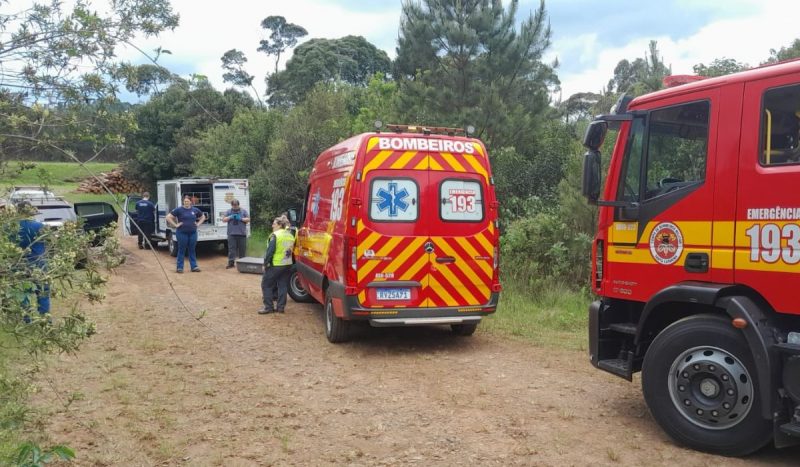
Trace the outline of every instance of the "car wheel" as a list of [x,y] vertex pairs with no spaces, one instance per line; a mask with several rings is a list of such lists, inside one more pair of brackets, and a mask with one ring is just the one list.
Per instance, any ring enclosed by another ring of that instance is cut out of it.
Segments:
[[642,387],[645,400],[655,420],[675,440],[694,449],[727,456],[743,456],[758,450],[770,441],[772,434],[772,422],[762,417],[759,393],[760,383],[752,356],[742,332],[732,326],[727,318],[710,315],[696,315],[675,322],[659,334],[647,350],[642,369]]
[[451,329],[454,334],[460,336],[470,336],[474,334],[478,325],[478,322],[472,322],[470,323],[452,324]]
[[178,251],[178,247],[177,243],[174,238],[174,235],[168,235],[168,238],[167,238],[169,254],[173,257],[177,257]]
[[296,302],[301,303],[311,303],[315,301],[314,299],[302,285],[300,281],[298,271],[292,271],[289,282],[288,293],[292,299]]
[[342,319],[336,316],[333,307],[332,298],[326,297],[324,310],[325,326],[325,334],[330,343],[339,343],[347,341],[350,336],[350,322]]

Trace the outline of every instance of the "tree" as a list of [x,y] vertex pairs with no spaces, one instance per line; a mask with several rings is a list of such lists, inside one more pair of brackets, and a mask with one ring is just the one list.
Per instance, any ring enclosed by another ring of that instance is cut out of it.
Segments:
[[625,93],[636,96],[659,90],[663,87],[663,79],[671,74],[671,68],[665,64],[660,56],[657,46],[657,41],[651,40],[644,58],[638,58],[631,62],[625,59],[621,60],[614,69],[614,77],[608,82],[608,92]]
[[[150,69],[118,62],[115,55],[117,45],[130,42],[137,35],[151,36],[178,26],[178,16],[173,13],[168,0],[114,0],[104,8],[96,2],[79,0],[68,4],[54,0],[47,3],[34,3],[32,7],[17,13],[0,15],[0,32],[4,38],[0,54],[0,97],[0,145],[5,146],[12,140],[32,148],[58,146],[54,135],[72,134],[85,141],[93,140],[98,151],[111,144],[121,144],[121,128],[132,122],[126,113],[107,113],[106,108],[117,103],[116,95],[122,82],[135,89],[143,90],[145,81],[156,79],[159,74]],[[96,113],[93,119],[79,118],[78,113],[86,111],[88,103]],[[118,119],[104,131],[91,123],[101,120],[107,121]]]
[[548,108],[550,91],[559,83],[552,67],[542,62],[542,55],[550,44],[550,32],[543,1],[537,10],[521,22],[517,21],[518,0],[509,1],[506,9],[500,1],[480,0],[425,0],[421,2],[405,2],[403,6],[394,75],[400,82],[401,92],[400,106],[407,121],[440,126],[477,127],[476,135],[494,146],[518,144],[524,135],[531,135]]
[[289,207],[301,207],[304,199],[309,174],[318,155],[325,149],[351,135],[353,115],[349,106],[353,98],[353,88],[348,85],[335,86],[327,83],[321,83],[310,92],[305,100],[288,112],[270,148],[270,158],[255,175],[251,180],[253,211],[263,218],[281,213]]
[[749,65],[739,62],[734,59],[722,57],[722,58],[715,59],[708,65],[702,64],[702,63],[694,65],[693,68],[694,73],[700,76],[713,77],[726,75],[742,71],[748,69]]
[[347,36],[339,39],[312,39],[302,44],[295,49],[292,57],[288,61],[285,69],[272,75],[268,79],[269,103],[274,106],[286,106],[299,103],[317,83],[341,81],[356,86],[366,86],[371,78],[377,73],[388,73],[391,65],[388,55],[360,36]]
[[238,108],[254,106],[252,99],[244,93],[229,90],[224,94],[217,92],[204,77],[196,76],[192,80],[175,83],[163,92],[155,95],[145,104],[138,107],[135,112],[136,128],[128,137],[135,158],[127,164],[126,169],[130,175],[146,184],[153,184],[155,181],[193,174],[193,158],[199,142],[198,138],[202,132],[218,124],[230,122]]
[[194,173],[213,174],[220,177],[233,178],[247,178],[261,168],[269,165],[269,149],[274,140],[283,116],[278,111],[268,111],[257,109],[239,108],[229,124],[225,123],[212,127],[200,134],[196,153],[193,159]]
[[565,123],[570,124],[570,119],[574,122],[579,120],[591,118],[593,115],[593,111],[604,96],[599,94],[588,92],[580,92],[572,95],[558,107],[564,114]]
[[223,81],[231,83],[235,86],[244,87],[248,87],[252,89],[260,106],[264,106],[258,92],[252,84],[255,77],[246,72],[244,65],[247,61],[245,54],[237,49],[230,49],[221,57],[222,67],[225,71],[223,75]]
[[281,54],[287,50],[295,46],[300,38],[305,37],[308,33],[306,29],[301,26],[291,23],[287,23],[286,19],[282,16],[270,16],[261,21],[261,27],[266,30],[270,31],[270,38],[265,40],[261,40],[258,50],[264,52],[269,56],[275,55],[275,73],[277,73]]
[[800,38],[794,40],[790,46],[786,47],[782,47],[778,50],[770,49],[770,57],[766,61],[761,63],[763,65],[776,63],[782,61],[800,57]]

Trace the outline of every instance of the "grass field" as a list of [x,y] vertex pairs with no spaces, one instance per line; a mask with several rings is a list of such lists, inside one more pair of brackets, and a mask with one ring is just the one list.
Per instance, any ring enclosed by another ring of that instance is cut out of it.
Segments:
[[[0,174],[0,196],[6,193],[14,186],[45,186],[51,191],[73,203],[78,202],[103,201],[110,203],[119,209],[117,202],[124,203],[124,195],[116,195],[117,201],[111,195],[103,194],[75,193],[74,191],[82,180],[90,176],[89,172],[96,174],[110,171],[119,165],[114,163],[86,163],[85,168],[75,163],[63,162],[10,162]],[[21,171],[21,163],[26,167],[32,166]]]

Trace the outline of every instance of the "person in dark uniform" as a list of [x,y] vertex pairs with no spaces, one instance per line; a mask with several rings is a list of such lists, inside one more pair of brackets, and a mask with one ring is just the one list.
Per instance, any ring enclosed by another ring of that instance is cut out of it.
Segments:
[[[16,209],[24,218],[19,221],[18,246],[24,250],[24,256],[27,263],[28,273],[31,277],[32,286],[28,292],[36,295],[38,312],[42,315],[49,313],[50,309],[50,288],[48,283],[36,280],[36,269],[47,271],[47,266],[45,252],[46,248],[44,238],[45,233],[44,224],[35,220],[36,210],[29,201],[21,201],[16,205]],[[23,306],[27,306],[29,302],[27,294],[23,300]],[[24,321],[29,322],[30,320],[27,316]]]
[[188,253],[192,273],[201,271],[197,263],[196,252],[196,247],[198,236],[197,229],[206,219],[205,214],[197,208],[193,207],[191,199],[188,196],[183,198],[183,205],[174,209],[165,217],[168,224],[176,229],[175,233],[178,244],[177,263],[176,273],[183,273],[185,255]]
[[[283,218],[279,217],[274,219],[272,226],[273,229],[264,258],[264,271],[261,286],[264,306],[257,313],[266,314],[276,312],[283,313],[287,302],[287,293],[291,267],[293,263],[292,255],[295,241],[294,237],[288,229]],[[277,299],[274,290],[277,284]],[[276,299],[277,305],[272,304]]]
[[223,222],[227,223],[228,257],[228,262],[226,269],[233,268],[235,260],[246,256],[247,244],[247,225],[250,221],[249,213],[244,209],[240,207],[240,202],[236,199],[232,199],[230,203],[231,207],[225,214],[223,218]]
[[150,200],[150,192],[143,192],[142,199],[135,204],[137,216],[136,222],[138,226],[137,232],[139,249],[143,249],[150,245],[150,239],[155,230],[155,220],[156,206]]

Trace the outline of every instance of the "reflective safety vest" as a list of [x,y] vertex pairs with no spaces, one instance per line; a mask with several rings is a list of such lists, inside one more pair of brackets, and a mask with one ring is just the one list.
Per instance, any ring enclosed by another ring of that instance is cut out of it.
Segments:
[[292,256],[295,240],[294,236],[288,230],[280,229],[272,233],[276,238],[276,247],[272,259],[272,266],[285,266],[293,264]]

